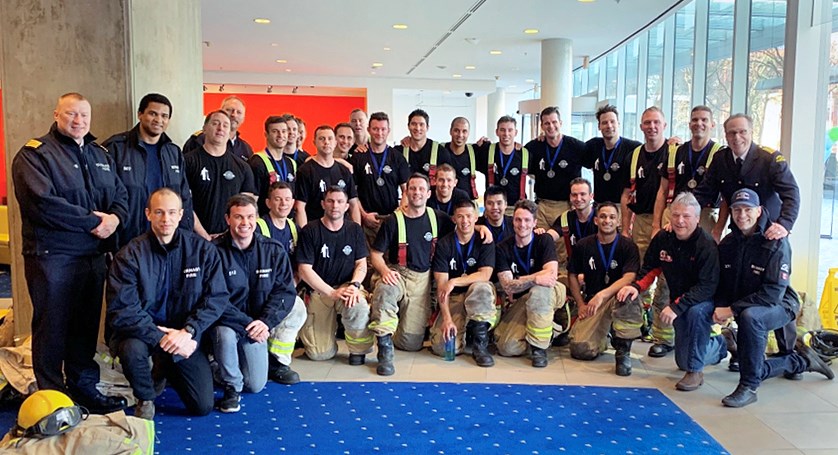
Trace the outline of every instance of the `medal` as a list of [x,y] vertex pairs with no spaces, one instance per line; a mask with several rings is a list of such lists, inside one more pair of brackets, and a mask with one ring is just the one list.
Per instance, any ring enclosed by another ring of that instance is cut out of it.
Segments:
[[552,169],[548,171],[546,175],[547,175],[548,178],[553,178],[555,177],[555,173]]
[[603,279],[605,285],[608,285],[610,281],[610,278],[608,274],[609,265],[611,265],[613,261],[614,256],[619,239],[619,235],[618,234],[612,243],[608,257],[606,258],[602,245],[599,241],[599,239],[596,240],[597,247],[600,257],[602,261],[604,278]]
[[387,158],[389,150],[389,146],[386,146],[382,154],[380,165],[377,161],[376,154],[370,149],[370,159],[378,177],[375,181],[378,186],[382,187],[386,184],[382,174],[386,168],[389,168],[389,166],[385,165]]
[[[500,167],[502,168],[502,172],[500,181],[500,185],[506,186],[509,182],[505,175],[510,172],[510,168],[514,159],[515,153],[514,147],[511,154],[507,159],[506,163],[504,163],[504,154],[501,150],[499,157]],[[513,169],[512,175],[517,175],[517,169]]]
[[506,186],[508,183],[508,179],[504,177],[503,179],[502,177],[499,183],[503,186]]
[[385,184],[385,180],[381,177],[380,177],[376,179],[376,184],[379,186],[384,186]]
[[605,172],[602,177],[605,182],[606,180],[606,182],[611,180],[611,176],[610,172]]
[[605,277],[604,278],[604,282],[606,285],[609,284],[610,280],[610,278],[608,274],[606,273]]
[[690,179],[687,184],[687,186],[691,189],[695,189],[697,186],[697,181],[694,179]]

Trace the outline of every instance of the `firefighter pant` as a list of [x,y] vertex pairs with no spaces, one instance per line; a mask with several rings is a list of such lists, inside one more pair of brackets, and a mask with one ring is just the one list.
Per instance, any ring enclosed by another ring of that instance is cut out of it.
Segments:
[[525,354],[528,345],[543,349],[547,349],[550,345],[555,310],[565,304],[566,296],[566,287],[558,282],[554,287],[535,286],[503,310],[499,323],[495,331],[496,344],[500,355],[505,356],[519,356]]
[[559,218],[563,213],[569,209],[569,205],[568,201],[559,201],[543,199],[538,199],[537,204],[538,209],[536,216],[537,228],[542,228],[546,230],[550,229],[557,218]]
[[345,338],[347,347],[350,354],[366,354],[372,351],[373,339],[367,328],[370,311],[368,302],[363,294],[357,303],[351,307],[347,308],[342,300],[335,300],[316,291],[310,293],[307,308],[306,320],[300,332],[300,338],[304,346],[306,354],[310,359],[315,361],[332,359],[336,354],[338,348],[336,342],[337,314],[341,315],[345,330]]
[[639,298],[620,303],[615,296],[603,302],[594,315],[583,319],[577,319],[571,328],[569,349],[572,357],[581,360],[592,360],[599,356],[607,347],[607,335],[613,329],[614,337],[628,340],[632,340],[641,337],[640,329],[643,323],[642,308]]
[[417,272],[404,267],[396,267],[400,278],[395,285],[384,284],[377,275],[373,280],[377,282],[372,298],[372,308],[370,330],[377,336],[392,335],[395,347],[407,351],[418,351],[423,347],[425,332],[432,311],[431,300],[431,279],[430,271],[422,272]]
[[[496,306],[496,295],[494,286],[488,282],[478,282],[472,284],[465,293],[448,296],[448,306],[452,320],[457,330],[455,345],[455,352],[458,354],[462,353],[465,343],[465,328],[468,321],[489,322],[492,328],[498,323],[498,312]],[[442,330],[443,319],[441,313],[436,319],[430,331],[431,346],[434,353],[439,356],[444,356],[444,348],[445,342]]]
[[[642,294],[642,300],[645,307],[652,306],[654,318],[652,326],[652,335],[655,344],[674,345],[674,330],[671,325],[663,323],[660,319],[660,311],[669,303],[669,290],[663,275],[659,275],[654,289],[650,288]],[[639,250],[641,261],[645,261],[645,254],[650,244],[653,218],[652,214],[635,215],[632,233],[632,237]],[[667,208],[663,215],[661,223],[664,225],[669,222],[669,212]]]

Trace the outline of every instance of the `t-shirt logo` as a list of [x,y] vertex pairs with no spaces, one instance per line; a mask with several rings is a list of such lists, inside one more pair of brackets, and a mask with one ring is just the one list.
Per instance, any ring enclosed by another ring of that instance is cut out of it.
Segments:
[[330,256],[329,249],[327,245],[323,245],[321,249],[321,254],[323,258],[330,258]]
[[520,171],[516,168],[511,168],[509,172],[511,175],[516,176],[518,175]]
[[204,181],[210,181],[209,171],[205,168],[204,166],[200,172],[201,179]]
[[457,262],[455,258],[452,258],[450,262],[449,261],[449,266],[450,270],[457,270]]
[[672,263],[673,259],[666,250],[661,250],[659,256],[660,261],[665,262]]
[[227,180],[230,181],[236,178],[235,174],[232,171],[228,170],[223,173],[223,177]]
[[432,241],[433,237],[433,236],[431,232],[426,232],[424,235],[424,239],[429,242]]
[[383,172],[387,174],[390,174],[392,172],[392,168],[388,165],[385,165],[383,168]]
[[610,264],[610,267],[612,270],[617,268],[618,266],[618,264],[616,260],[612,260]]
[[589,259],[588,264],[590,269],[592,270],[596,270],[596,264],[594,258],[591,256]]
[[640,167],[637,172],[637,178],[645,178],[645,169],[642,167]]
[[347,245],[342,250],[345,255],[348,256],[351,254],[353,250],[352,250],[351,246]]
[[345,188],[346,186],[346,184],[343,179],[341,179],[337,182],[337,186],[341,188]]
[[368,162],[364,167],[365,174],[372,174],[372,170],[370,165]]
[[517,274],[519,273],[517,265],[515,262],[512,262],[511,265],[511,271],[513,274]]
[[325,181],[321,179],[319,183],[319,186],[321,193],[325,193],[326,189],[326,185]]
[[474,266],[476,264],[476,260],[473,258],[468,258],[466,262],[466,264],[470,267]]
[[430,163],[424,163],[423,168],[424,171],[428,172],[430,169]]

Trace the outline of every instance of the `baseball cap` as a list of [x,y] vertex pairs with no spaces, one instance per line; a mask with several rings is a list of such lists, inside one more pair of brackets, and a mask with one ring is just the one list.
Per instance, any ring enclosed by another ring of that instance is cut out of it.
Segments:
[[760,206],[760,202],[759,197],[753,190],[747,188],[743,188],[735,192],[732,197],[731,207],[741,206],[748,207],[752,208]]

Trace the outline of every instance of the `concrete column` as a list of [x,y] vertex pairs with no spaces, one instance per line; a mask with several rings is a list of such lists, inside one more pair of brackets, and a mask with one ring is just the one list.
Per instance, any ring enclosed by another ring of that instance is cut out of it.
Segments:
[[510,113],[506,112],[506,104],[505,89],[498,87],[495,92],[488,95],[487,100],[487,111],[486,126],[487,136],[494,141],[495,139],[495,132],[498,119],[505,115],[513,115]]
[[791,169],[799,186],[801,195],[801,209],[790,238],[793,254],[791,282],[797,291],[805,291],[814,298],[818,291],[819,238],[821,211],[821,202],[823,198],[823,160],[824,138],[823,127],[826,123],[826,104],[829,71],[830,37],[832,26],[831,2],[814,2],[810,0],[788,0],[787,7],[783,91],[781,151],[788,158]]
[[[9,170],[15,154],[28,139],[45,134],[53,120],[52,114],[59,96],[67,92],[79,92],[89,99],[92,106],[92,133],[102,141],[113,134],[130,128],[135,123],[138,101],[146,92],[155,91],[169,96],[174,105],[174,119],[170,125],[174,140],[181,142],[197,127],[191,120],[202,113],[202,91],[200,0],[167,1],[163,0],[90,0],[83,2],[66,2],[62,0],[7,0],[0,3],[0,78],[4,86],[3,106],[6,152],[6,165]],[[11,177],[8,185],[12,256],[12,281],[16,336],[20,339],[30,331],[31,307],[24,278],[21,252],[20,218]]]
[[549,106],[557,106],[561,114],[562,119],[566,122],[570,122],[573,87],[573,59],[572,40],[561,38],[543,40],[541,44],[541,105],[542,109]]

